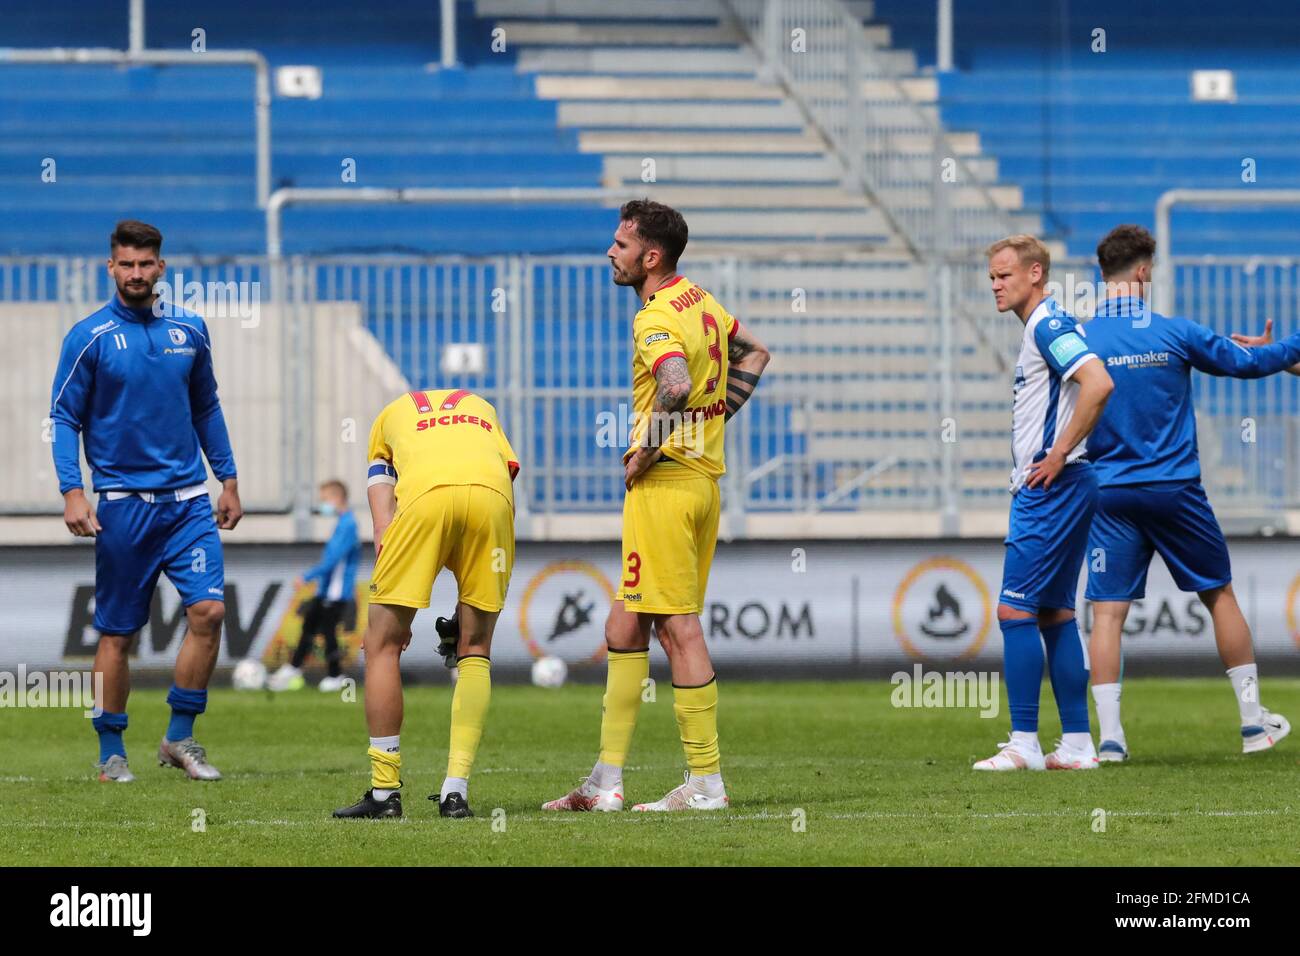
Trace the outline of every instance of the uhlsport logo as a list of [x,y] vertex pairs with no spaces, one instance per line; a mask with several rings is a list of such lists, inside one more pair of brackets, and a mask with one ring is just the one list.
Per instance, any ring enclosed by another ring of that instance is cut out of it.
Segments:
[[580,560],[566,560],[549,563],[530,580],[521,599],[519,625],[521,638],[534,658],[549,656],[560,657],[570,664],[599,663],[605,656],[604,623],[614,598],[614,590],[607,577],[591,563]]
[[922,561],[909,571],[897,588],[893,599],[892,618],[895,637],[910,657],[920,660],[951,660],[972,658],[978,654],[988,635],[992,618],[992,606],[988,589],[978,573],[966,563],[953,558],[941,557]]

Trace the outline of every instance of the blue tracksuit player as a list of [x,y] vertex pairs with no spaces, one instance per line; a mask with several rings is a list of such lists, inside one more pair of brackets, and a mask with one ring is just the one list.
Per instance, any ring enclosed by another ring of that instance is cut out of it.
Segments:
[[[95,627],[100,633],[93,671],[102,682],[101,715],[93,720],[100,741],[99,780],[121,782],[133,781],[123,745],[129,687],[128,654],[132,639],[147,621],[158,576],[164,572],[181,595],[189,625],[176,662],[174,683],[167,697],[172,715],[158,751],[160,763],[184,769],[193,779],[213,780],[221,778],[193,737],[194,720],[206,709],[207,686],[217,658],[224,611],[224,566],[218,529],[233,529],[242,516],[234,459],[217,392],[208,328],[200,317],[159,299],[153,290],[165,272],[160,231],[145,223],[124,219],[111,235],[108,268],[118,291],[104,307],[75,325],[65,337],[52,389],[53,456],[65,504],[64,521],[75,536],[95,536]],[[97,511],[85,497],[78,451],[79,435],[100,501]],[[223,487],[215,523],[205,484],[204,454]]]
[[1239,705],[1243,751],[1250,753],[1270,748],[1290,732],[1287,720],[1261,707],[1257,671],[1249,628],[1234,596],[1227,544],[1202,487],[1190,376],[1194,368],[1219,377],[1258,378],[1287,369],[1300,361],[1300,335],[1250,350],[1185,318],[1160,316],[1149,309],[1140,293],[1150,280],[1156,243],[1147,230],[1133,224],[1112,229],[1096,249],[1108,294],[1086,327],[1090,346],[1104,359],[1117,388],[1089,442],[1089,450],[1097,471],[1100,493],[1088,543],[1089,569],[1086,597],[1093,604],[1094,620],[1090,646],[1093,686],[1100,726],[1100,759],[1118,761],[1128,759],[1127,743],[1120,720],[1121,633],[1131,602],[1144,597],[1148,567],[1155,551],[1161,555],[1180,591],[1195,591],[1210,612],[1217,645]]
[[[973,764],[978,771],[1094,769],[1098,762],[1091,738],[1087,703],[1088,663],[1073,611],[1096,494],[1096,475],[1087,458],[1088,438],[1112,390],[1112,381],[1077,324],[1044,290],[1050,266],[1050,251],[1035,237],[1020,234],[995,243],[988,249],[990,281],[999,312],[1014,312],[1024,327],[1013,387],[1011,505],[998,614],[1003,639],[1005,680],[1011,719],[1011,735],[994,756]],[[1038,737],[1038,710],[1046,647],[1047,667],[1061,720],[1062,737],[1054,751],[1044,756]]]

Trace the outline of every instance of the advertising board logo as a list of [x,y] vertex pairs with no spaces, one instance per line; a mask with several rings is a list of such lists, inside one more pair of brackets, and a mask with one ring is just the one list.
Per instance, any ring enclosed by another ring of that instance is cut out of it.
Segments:
[[1296,645],[1300,648],[1300,573],[1291,582],[1286,595],[1286,619],[1288,631]]
[[921,660],[953,660],[971,658],[978,654],[987,637],[992,619],[992,605],[987,587],[976,571],[963,561],[942,557],[922,561],[909,571],[895,591],[892,608],[892,620],[895,637],[910,657]]
[[519,625],[521,638],[532,657],[557,656],[570,664],[599,663],[605,656],[604,624],[614,597],[614,589],[604,574],[593,564],[579,559],[551,562],[530,580],[521,599]]

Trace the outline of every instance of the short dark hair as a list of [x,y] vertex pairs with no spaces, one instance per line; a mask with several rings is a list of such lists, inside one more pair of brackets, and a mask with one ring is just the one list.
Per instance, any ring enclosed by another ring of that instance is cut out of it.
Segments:
[[338,491],[344,500],[348,500],[348,491],[346,486],[341,480],[335,479],[331,479],[322,482],[320,486],[320,490],[330,489]]
[[1140,262],[1153,259],[1156,249],[1156,242],[1147,229],[1139,225],[1125,224],[1116,227],[1109,232],[1097,246],[1096,252],[1103,277],[1113,276],[1123,272]]
[[143,249],[151,249],[160,256],[163,238],[161,233],[156,227],[138,220],[126,219],[118,222],[110,238],[110,252],[114,251],[120,246],[124,246]]
[[634,222],[638,235],[647,242],[660,248],[669,267],[674,269],[688,242],[688,227],[682,215],[676,210],[664,204],[647,199],[627,201],[620,209],[621,220]]

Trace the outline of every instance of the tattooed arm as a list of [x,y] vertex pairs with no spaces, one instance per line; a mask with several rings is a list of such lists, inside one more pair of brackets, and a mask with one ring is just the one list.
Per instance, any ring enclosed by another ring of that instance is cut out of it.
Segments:
[[630,490],[633,481],[647,470],[659,457],[661,446],[673,432],[674,414],[678,415],[686,409],[692,388],[692,382],[686,360],[677,354],[662,360],[655,372],[657,390],[648,430],[640,447],[627,459],[625,467],[625,486]]
[[738,325],[729,345],[726,408],[725,419],[730,420],[752,395],[761,375],[771,358],[770,353],[756,337],[744,327]]

